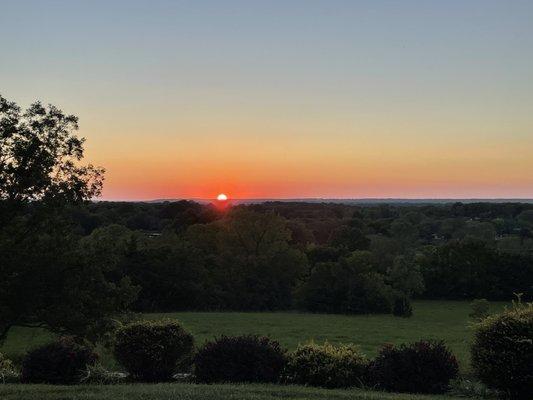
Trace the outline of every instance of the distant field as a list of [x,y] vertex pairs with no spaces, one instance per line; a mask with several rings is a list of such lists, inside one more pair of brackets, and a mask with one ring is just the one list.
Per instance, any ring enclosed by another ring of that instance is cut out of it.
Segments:
[[[357,343],[368,356],[374,356],[381,345],[388,342],[397,344],[424,338],[429,339],[444,339],[458,357],[463,372],[469,372],[469,344],[472,334],[469,316],[470,308],[468,302],[441,301],[415,301],[414,305],[414,317],[406,319],[385,315],[352,316],[296,313],[243,313],[223,312],[211,313],[187,312],[160,314],[146,314],[145,318],[156,319],[165,317],[179,319],[194,335],[198,345],[217,335],[234,335],[246,333],[254,333],[267,335],[279,341],[285,348],[294,349],[298,344],[312,339],[318,342],[327,340],[333,343],[346,342]],[[24,328],[13,329],[0,351],[16,360],[20,360],[25,351],[30,348],[50,340],[51,336],[47,331]],[[114,361],[108,353],[102,350],[102,361],[109,367],[114,367]],[[504,303],[494,303],[491,308],[495,311],[504,308]]]
[[304,400],[458,400],[462,398],[450,396],[399,394],[392,394],[373,391],[351,390],[332,390],[291,386],[267,385],[206,385],[176,384],[147,384],[100,386],[79,385],[73,386],[32,385],[0,385],[0,399],[5,400],[114,400],[118,399],[139,400],[242,400],[260,400],[281,399]]

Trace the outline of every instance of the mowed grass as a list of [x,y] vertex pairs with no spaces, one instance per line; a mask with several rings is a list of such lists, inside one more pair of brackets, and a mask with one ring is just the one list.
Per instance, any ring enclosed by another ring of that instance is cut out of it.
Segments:
[[286,399],[299,400],[456,400],[460,397],[433,395],[394,394],[374,391],[352,390],[332,390],[294,386],[270,385],[208,385],[176,384],[142,384],[106,386],[98,385],[59,386],[41,385],[0,385],[0,399],[5,400],[125,400],[247,400]]
[[[182,322],[185,327],[194,334],[197,346],[219,335],[257,334],[266,335],[277,340],[286,348],[293,349],[299,344],[312,340],[319,342],[327,340],[332,343],[356,343],[368,357],[375,356],[379,348],[385,343],[398,344],[423,339],[437,339],[444,340],[457,356],[463,373],[469,373],[469,346],[472,336],[469,302],[441,301],[414,301],[414,314],[412,318],[400,318],[389,315],[359,315],[355,316],[323,314],[311,314],[291,312],[259,313],[225,312],[186,312],[143,315],[149,319],[174,318]],[[16,361],[20,359],[27,350],[50,340],[53,336],[45,330],[21,328],[16,328],[11,331],[0,351]],[[103,363],[110,368],[117,367],[108,350],[101,349]],[[505,303],[492,303],[492,313],[503,309]]]

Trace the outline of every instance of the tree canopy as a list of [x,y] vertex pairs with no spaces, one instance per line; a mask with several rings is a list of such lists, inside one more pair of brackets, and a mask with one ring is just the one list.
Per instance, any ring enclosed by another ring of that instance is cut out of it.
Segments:
[[137,291],[127,278],[115,272],[125,252],[117,250],[117,229],[103,228],[82,239],[67,211],[68,207],[81,204],[99,195],[102,189],[104,169],[82,164],[85,140],[75,135],[79,123],[77,117],[65,114],[57,107],[36,102],[23,112],[20,107],[0,96],[0,340],[4,339],[12,326],[43,326],[55,332],[73,334],[88,337],[97,337],[112,316],[124,310],[134,299]]
[[79,202],[99,196],[102,188],[104,169],[90,165],[84,165],[80,163],[84,155],[84,138],[77,137],[74,132],[78,129],[78,118],[73,115],[66,115],[58,108],[52,105],[44,106],[39,102],[34,102],[24,113],[19,106],[0,95],[0,199],[12,202],[46,201],[59,200],[70,202]]

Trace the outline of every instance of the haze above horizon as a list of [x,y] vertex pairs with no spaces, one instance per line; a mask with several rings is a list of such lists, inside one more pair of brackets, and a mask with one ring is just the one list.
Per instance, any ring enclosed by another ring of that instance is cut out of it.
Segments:
[[224,1],[185,2],[167,1],[4,1],[0,14],[0,94],[24,107],[39,99],[80,117],[80,135],[87,138],[87,160],[108,170],[102,200],[139,200],[169,198],[214,198],[221,192],[232,198],[288,198],[533,199],[533,3],[529,1],[474,0],[465,2],[390,1],[276,1],[270,2]]

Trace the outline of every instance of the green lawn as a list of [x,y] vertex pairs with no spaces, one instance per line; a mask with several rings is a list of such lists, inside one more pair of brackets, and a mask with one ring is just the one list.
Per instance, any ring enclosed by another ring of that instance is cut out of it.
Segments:
[[392,394],[373,391],[351,390],[332,390],[291,386],[269,385],[207,385],[177,384],[149,385],[145,384],[104,386],[92,385],[64,386],[30,385],[0,385],[0,399],[5,400],[125,400],[251,400],[284,399],[305,400],[460,400],[460,397],[434,395],[430,396],[406,394]]
[[[407,319],[384,315],[351,316],[295,313],[240,313],[224,312],[210,313],[186,312],[163,314],[146,314],[145,318],[177,318],[195,335],[197,345],[220,334],[233,335],[248,333],[264,334],[280,341],[283,346],[293,350],[298,344],[312,339],[319,342],[326,340],[334,343],[343,342],[357,343],[368,356],[374,356],[381,345],[388,342],[399,344],[423,338],[432,339],[443,339],[451,348],[459,359],[463,373],[469,371],[469,342],[472,335],[469,316],[470,308],[468,302],[437,301],[415,301],[414,306],[414,317]],[[50,334],[42,330],[19,328],[12,330],[0,351],[18,361],[27,349],[50,340]],[[103,351],[103,363],[112,368],[114,363],[110,354]],[[496,311],[503,308],[504,303],[496,303],[491,306]]]

